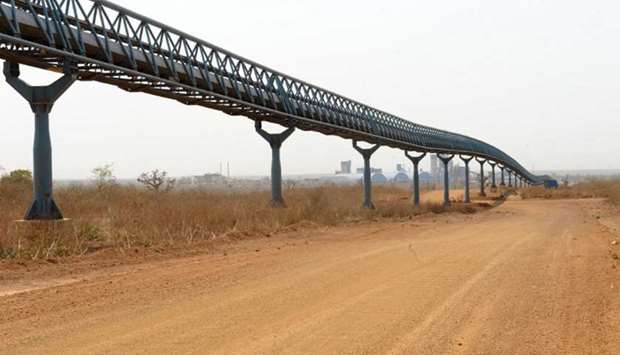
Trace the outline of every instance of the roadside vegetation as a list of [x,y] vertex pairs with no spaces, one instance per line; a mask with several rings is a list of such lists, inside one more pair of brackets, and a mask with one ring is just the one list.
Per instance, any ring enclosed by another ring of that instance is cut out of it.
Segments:
[[310,188],[290,188],[285,192],[286,208],[274,209],[269,206],[270,191],[209,190],[202,188],[182,189],[174,188],[174,181],[167,178],[164,172],[155,171],[141,175],[140,182],[145,186],[123,186],[116,183],[109,166],[93,170],[93,185],[60,187],[55,190],[55,199],[66,216],[73,220],[54,223],[22,223],[14,221],[21,219],[31,199],[31,181],[29,175],[2,179],[0,186],[0,259],[47,259],[91,253],[104,249],[120,251],[141,248],[161,251],[220,240],[231,240],[256,237],[268,237],[276,233],[382,219],[403,219],[426,213],[440,213],[448,211],[474,214],[476,207],[458,204],[446,209],[441,204],[429,203],[416,210],[411,206],[409,186],[377,186],[372,189],[377,210],[369,211],[361,208],[362,186],[329,186]]
[[593,180],[581,183],[571,186],[563,186],[557,189],[546,189],[542,187],[534,187],[523,190],[520,194],[523,199],[531,199],[535,198],[542,199],[570,199],[593,198],[606,198],[611,203],[620,207],[620,179],[604,180],[601,179]]
[[[92,184],[85,186],[68,186],[56,188],[55,198],[66,216],[70,216],[73,220],[53,223],[21,223],[15,221],[21,219],[30,202],[32,178],[30,172],[23,170],[14,171],[0,179],[0,259],[20,259],[43,260],[92,253],[102,250],[125,251],[135,249],[147,249],[158,252],[202,244],[248,238],[268,237],[278,233],[384,219],[407,219],[421,214],[450,212],[475,213],[481,206],[456,203],[447,209],[441,203],[425,203],[418,210],[411,206],[409,185],[373,186],[373,195],[377,210],[365,210],[361,208],[362,186],[328,186],[308,188],[290,186],[285,193],[286,209],[272,209],[269,203],[270,191],[245,191],[234,189],[178,188],[164,171],[155,170],[142,174],[137,181],[142,185],[130,186],[119,185],[114,177],[111,164],[93,170]],[[537,187],[522,190],[520,196],[525,199],[607,198],[613,204],[620,205],[620,180],[594,180],[578,185],[551,190]]]

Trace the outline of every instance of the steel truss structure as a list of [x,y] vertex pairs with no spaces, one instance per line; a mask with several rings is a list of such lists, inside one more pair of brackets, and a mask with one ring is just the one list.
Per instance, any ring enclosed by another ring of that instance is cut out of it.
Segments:
[[101,0],[0,0],[0,58],[13,62],[57,72],[70,72],[80,80],[91,80],[113,85],[130,92],[142,92],[175,100],[188,105],[198,105],[222,111],[231,115],[241,115],[257,121],[268,121],[282,125],[405,150],[431,153],[468,155],[490,160],[535,184],[541,184],[550,177],[533,175],[510,156],[492,145],[470,137],[417,124],[368,106],[274,70],[110,2]]

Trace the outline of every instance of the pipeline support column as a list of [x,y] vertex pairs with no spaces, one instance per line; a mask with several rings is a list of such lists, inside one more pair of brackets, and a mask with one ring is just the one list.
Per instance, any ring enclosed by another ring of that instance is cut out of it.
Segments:
[[494,161],[489,161],[489,164],[492,168],[492,183],[491,188],[495,190],[496,188],[497,190],[496,177],[496,169],[497,163],[493,162]]
[[35,129],[33,149],[33,202],[24,219],[29,220],[58,220],[63,219],[63,215],[54,200],[53,195],[53,177],[52,150],[49,123],[49,116],[54,104],[71,86],[77,78],[67,69],[65,75],[48,86],[31,86],[19,78],[20,74],[19,64],[6,61],[4,65],[4,73],[7,83],[17,91],[22,97],[28,101],[35,116]]
[[364,172],[363,176],[364,194],[364,199],[363,208],[370,209],[374,209],[375,207],[372,201],[372,184],[371,167],[370,160],[372,156],[380,147],[380,145],[376,145],[371,148],[365,149],[358,146],[358,141],[354,140],[353,142],[353,146],[362,156],[364,160]]
[[476,158],[476,160],[480,165],[480,196],[486,196],[485,187],[485,180],[484,169],[484,165],[486,162],[486,160],[484,159],[480,159]]
[[505,177],[505,168],[504,166],[500,166],[501,174],[501,181],[500,186],[506,186]]
[[471,157],[467,158],[463,156],[459,156],[464,163],[465,167],[465,173],[464,194],[464,203],[471,203],[470,192],[470,169],[469,164],[473,158],[474,157]]
[[448,206],[452,203],[450,203],[449,190],[450,189],[449,182],[449,163],[454,157],[454,155],[450,155],[450,156],[438,154],[438,158],[443,162],[444,166],[444,206]]
[[420,191],[419,170],[419,164],[426,155],[426,152],[419,156],[414,156],[410,155],[408,151],[405,151],[406,158],[409,158],[413,165],[413,195],[412,197],[414,206],[419,208],[420,204]]
[[256,121],[255,126],[256,131],[269,143],[272,150],[271,179],[272,200],[271,203],[273,207],[285,207],[282,191],[282,174],[280,152],[281,147],[284,142],[295,131],[295,127],[290,127],[283,132],[278,134],[271,134],[262,129],[262,121]]

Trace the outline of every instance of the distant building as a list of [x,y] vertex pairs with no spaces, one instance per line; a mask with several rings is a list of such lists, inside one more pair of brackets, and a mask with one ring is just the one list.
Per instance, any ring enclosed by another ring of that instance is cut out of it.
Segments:
[[339,164],[341,165],[340,171],[337,171],[336,173],[337,175],[342,174],[351,174],[352,170],[352,161],[348,160],[350,161],[343,161]]
[[[375,172],[371,177],[371,181],[374,183],[383,184],[388,183],[388,180],[386,176],[380,171],[379,172]],[[382,169],[377,169],[380,170]]]
[[200,176],[196,176],[192,177],[193,183],[194,184],[203,185],[201,184],[208,185],[214,185],[227,184],[229,179],[220,174],[215,173],[217,174],[207,174]]
[[407,183],[411,180],[407,174],[406,172],[400,171],[393,177],[393,182],[398,183]]
[[429,184],[433,182],[432,175],[428,172],[423,171],[419,173],[420,181],[421,184]]
[[[371,175],[374,174],[379,173],[379,174],[383,173],[383,169],[377,168],[371,168],[370,171],[371,171]],[[356,172],[358,174],[363,174],[364,172],[364,168],[358,168]]]

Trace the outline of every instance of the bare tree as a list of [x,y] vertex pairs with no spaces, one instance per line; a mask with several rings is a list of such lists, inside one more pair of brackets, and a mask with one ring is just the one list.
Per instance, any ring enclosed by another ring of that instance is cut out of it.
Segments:
[[176,184],[176,180],[168,178],[167,175],[168,175],[166,171],[160,171],[157,169],[150,172],[146,172],[142,174],[138,177],[137,181],[144,185],[148,189],[157,192],[162,191],[166,192],[172,190]]

